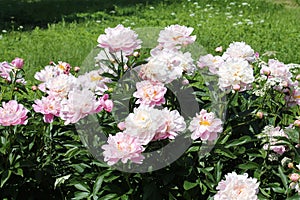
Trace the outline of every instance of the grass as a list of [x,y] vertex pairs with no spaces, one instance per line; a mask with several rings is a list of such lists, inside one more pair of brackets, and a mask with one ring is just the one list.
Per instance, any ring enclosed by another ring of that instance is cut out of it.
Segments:
[[[34,8],[28,6],[26,12],[33,15],[26,15],[26,20],[20,21],[16,20],[12,23],[0,15],[1,20],[5,22],[7,33],[2,32],[0,38],[0,60],[10,60],[17,56],[25,59],[26,63],[25,68],[28,72],[27,79],[32,80],[33,74],[51,61],[57,61],[62,60],[68,62],[73,66],[80,66],[87,55],[97,44],[97,37],[108,27],[113,27],[120,23],[133,29],[149,27],[156,27],[161,28],[173,24],[179,24],[194,27],[194,32],[197,36],[197,42],[209,53],[213,53],[216,46],[226,47],[233,41],[244,41],[253,47],[258,52],[277,51],[276,57],[286,63],[300,63],[300,23],[299,18],[300,6],[289,6],[283,1],[279,2],[259,0],[222,0],[164,1],[132,1],[128,3],[124,0],[114,4],[110,2],[103,3],[103,7],[96,6],[100,1],[92,0],[79,1],[84,3],[77,7],[68,0],[61,0],[60,8],[65,8],[69,3],[70,10],[62,11],[60,16],[57,12],[54,17],[49,15],[49,20],[46,16],[43,9],[45,5],[54,6],[55,4],[49,4],[50,0],[41,0],[36,3]],[[19,4],[24,7],[29,3],[27,3]],[[12,1],[16,3],[25,1]],[[298,5],[295,0],[293,5]],[[18,26],[23,23],[23,28]],[[149,33],[149,28],[144,30]],[[40,8],[36,13],[39,4]],[[79,0],[74,0],[75,4]],[[17,6],[16,10],[21,9]],[[12,12],[8,9],[7,13]]]

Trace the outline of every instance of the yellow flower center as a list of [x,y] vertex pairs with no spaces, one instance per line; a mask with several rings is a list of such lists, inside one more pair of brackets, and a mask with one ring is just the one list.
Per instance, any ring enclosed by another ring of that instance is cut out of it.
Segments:
[[103,77],[101,76],[93,76],[93,75],[90,77],[91,81],[98,81],[103,79]]
[[198,123],[201,125],[208,126],[212,124],[206,120],[203,120],[202,122],[202,120]]

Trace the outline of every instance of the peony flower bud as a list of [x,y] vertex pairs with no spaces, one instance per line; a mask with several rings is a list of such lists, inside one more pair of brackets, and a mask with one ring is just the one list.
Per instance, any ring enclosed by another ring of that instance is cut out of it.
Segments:
[[296,182],[300,179],[300,175],[296,173],[294,173],[289,176],[289,177],[291,181]]
[[216,47],[215,51],[218,52],[222,52],[223,50],[222,46],[218,46],[220,47]]
[[293,163],[288,163],[288,168],[293,169],[291,168],[295,168],[294,167]]
[[22,69],[24,64],[24,60],[20,58],[19,59],[18,57],[14,59],[11,63],[13,66],[19,69]]
[[300,127],[300,120],[298,119],[294,121],[294,126]]
[[34,85],[30,88],[34,91],[35,91],[39,88],[38,87]]
[[74,66],[74,71],[77,72],[81,71],[80,70],[80,67],[76,66],[75,68]]
[[256,116],[260,119],[262,119],[264,115],[264,113],[260,111],[259,110],[256,114]]

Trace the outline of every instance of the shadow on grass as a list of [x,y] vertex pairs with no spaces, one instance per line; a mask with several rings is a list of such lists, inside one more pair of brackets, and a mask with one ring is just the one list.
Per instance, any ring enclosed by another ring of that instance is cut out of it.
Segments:
[[160,2],[160,0],[109,0],[111,1],[103,0],[0,0],[0,30],[4,29],[8,30],[15,29],[20,26],[22,26],[26,29],[31,29],[35,27],[35,26],[46,27],[48,23],[55,23],[60,21],[64,18],[66,22],[76,20],[75,13],[91,13],[99,11],[109,11],[113,10],[115,5],[120,7],[125,6],[134,6],[137,4],[147,5],[149,1],[149,3],[153,4],[156,2]]

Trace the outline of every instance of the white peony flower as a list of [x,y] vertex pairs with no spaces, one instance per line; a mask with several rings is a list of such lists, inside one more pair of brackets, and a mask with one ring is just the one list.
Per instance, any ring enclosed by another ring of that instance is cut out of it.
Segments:
[[256,61],[255,60],[255,53],[253,49],[248,45],[244,42],[234,42],[229,45],[229,46],[222,56],[225,60],[229,58],[242,58],[250,62]]
[[241,58],[230,58],[224,62],[220,67],[218,72],[219,78],[219,82],[218,82],[220,89],[224,90],[228,89],[232,90],[232,89],[236,90],[243,91],[251,87],[251,84],[254,80],[253,70],[251,66],[250,66],[248,62]]
[[147,106],[141,106],[139,107],[134,109],[134,112],[129,114],[127,118],[125,120],[126,133],[127,133],[138,138],[141,143],[141,144],[146,145],[152,140],[158,130],[162,127],[164,120],[162,120],[162,118],[161,111]]
[[232,172],[225,175],[225,180],[220,181],[216,189],[218,190],[217,194],[214,196],[214,200],[258,200],[257,193],[258,195],[259,187],[259,183],[257,183],[257,179],[255,178],[248,177],[248,174],[238,175],[237,176],[236,172]]

